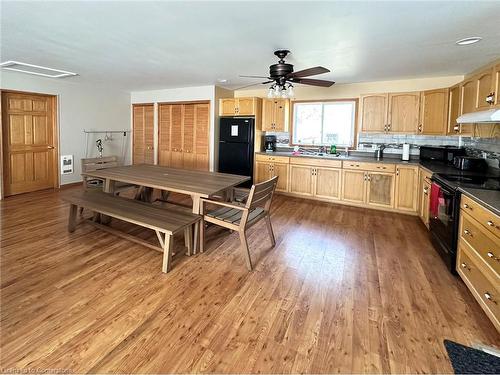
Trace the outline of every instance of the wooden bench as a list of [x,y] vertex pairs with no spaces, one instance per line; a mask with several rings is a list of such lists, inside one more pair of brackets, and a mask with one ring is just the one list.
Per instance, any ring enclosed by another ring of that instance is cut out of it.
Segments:
[[154,230],[160,243],[159,247],[133,236],[99,223],[90,219],[83,220],[113,234],[159,251],[163,252],[163,261],[162,272],[168,272],[171,266],[173,235],[183,230],[189,255],[192,250],[193,224],[197,223],[202,217],[179,209],[167,209],[131,199],[127,199],[98,191],[83,191],[85,192],[69,193],[63,195],[63,199],[71,204],[70,209],[68,227],[69,232],[73,232],[77,224],[77,211],[79,206],[94,212]]

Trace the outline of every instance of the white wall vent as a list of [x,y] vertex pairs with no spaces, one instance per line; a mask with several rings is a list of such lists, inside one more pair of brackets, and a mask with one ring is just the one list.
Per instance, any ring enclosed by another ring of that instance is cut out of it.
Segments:
[[11,60],[1,63],[0,66],[3,69],[8,70],[30,74],[40,76],[52,78],[62,78],[71,76],[75,76],[78,74],[72,72],[40,66]]

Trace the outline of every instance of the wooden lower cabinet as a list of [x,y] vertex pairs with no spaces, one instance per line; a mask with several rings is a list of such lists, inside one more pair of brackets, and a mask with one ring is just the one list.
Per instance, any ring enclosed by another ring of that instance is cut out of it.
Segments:
[[425,225],[429,228],[429,212],[430,200],[431,182],[430,178],[431,178],[432,173],[420,167],[419,172],[419,181],[418,192],[419,196],[418,203],[419,201],[418,213],[420,218]]
[[353,203],[362,204],[365,202],[366,190],[366,171],[351,170],[347,170],[343,169],[342,172],[342,200]]
[[417,212],[418,194],[418,166],[410,166],[398,165],[396,169],[396,180],[395,203],[395,208],[404,211]]
[[289,165],[284,163],[263,162],[257,161],[255,164],[255,183],[258,183],[266,181],[275,176],[278,176],[278,180],[277,184],[276,191],[284,192],[288,192],[288,188],[289,176],[288,171]]
[[315,182],[313,192],[314,196],[321,198],[330,199],[340,199],[341,185],[341,169],[336,168],[332,168],[316,167],[315,178]]
[[296,194],[309,196],[313,196],[313,181],[314,167],[311,167],[302,165],[298,165],[290,164],[290,192]]
[[376,172],[366,172],[366,186],[367,184],[366,191],[367,191],[366,198],[366,205],[390,208],[394,208],[394,174],[390,173]]

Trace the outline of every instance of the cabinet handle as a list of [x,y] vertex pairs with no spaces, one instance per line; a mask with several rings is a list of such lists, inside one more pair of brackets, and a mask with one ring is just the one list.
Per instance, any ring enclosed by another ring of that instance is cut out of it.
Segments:
[[396,170],[396,174],[398,177],[399,173],[399,168],[397,168]]
[[468,267],[468,265],[464,262],[462,262],[461,265],[461,267],[470,271],[470,267]]
[[485,292],[484,295],[485,298],[490,301],[496,303],[496,301],[494,301],[492,296],[489,292]]
[[467,209],[471,209],[472,211],[472,208],[466,203],[462,206]]
[[364,177],[365,182],[367,180],[367,176],[365,172]]
[[500,258],[496,257],[490,250],[488,253],[487,251],[487,255],[488,257],[497,261],[500,261]]
[[387,131],[387,125],[384,125],[384,131]]
[[487,221],[488,226],[490,226],[494,227],[495,225],[493,221],[489,220],[490,221]]
[[418,127],[418,131],[421,132],[422,132],[422,125],[421,123]]
[[468,235],[468,236],[472,237],[472,234],[469,230],[465,229],[464,231],[464,235]]
[[388,131],[392,130],[391,129],[391,124],[388,124]]

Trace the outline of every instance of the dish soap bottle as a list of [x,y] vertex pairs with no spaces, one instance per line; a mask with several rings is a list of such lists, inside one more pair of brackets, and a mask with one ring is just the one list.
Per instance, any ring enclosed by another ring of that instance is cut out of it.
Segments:
[[330,154],[336,154],[337,152],[336,145],[331,145],[330,150]]

